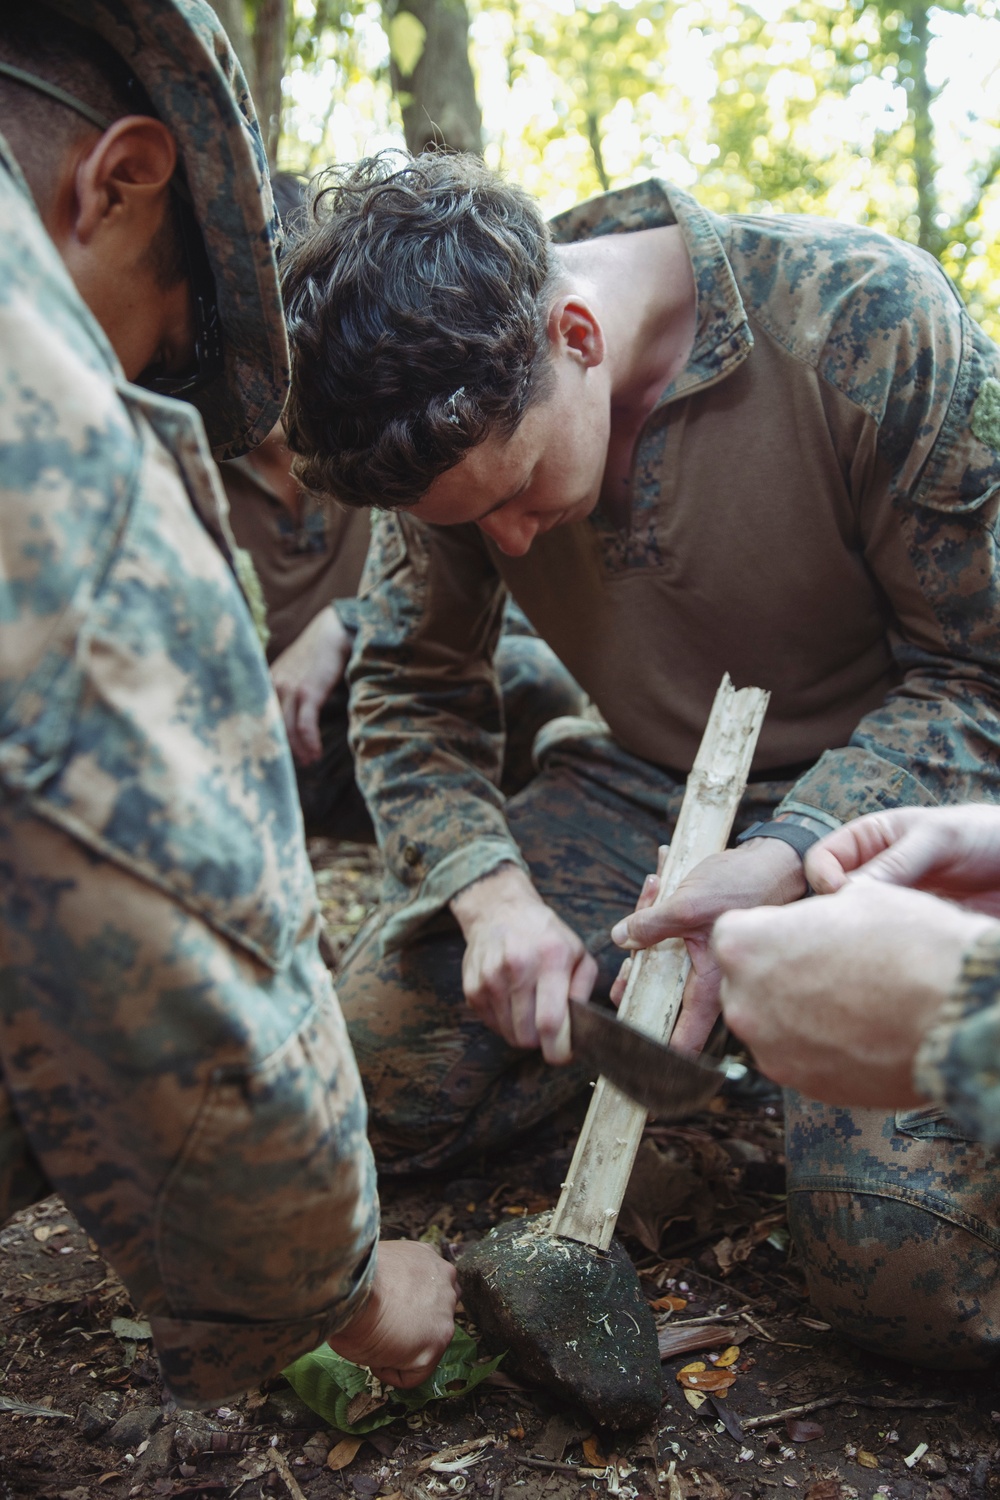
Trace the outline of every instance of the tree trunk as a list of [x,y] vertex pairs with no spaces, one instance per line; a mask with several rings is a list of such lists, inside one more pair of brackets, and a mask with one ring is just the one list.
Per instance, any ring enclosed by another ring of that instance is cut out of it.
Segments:
[[256,105],[257,81],[254,51],[245,21],[243,5],[243,0],[211,0],[211,4],[227,34],[246,76],[247,82]]
[[254,99],[267,152],[269,164],[275,166],[281,126],[282,98],[281,86],[285,68],[288,24],[288,0],[259,0],[253,42],[257,83]]
[[934,129],[930,111],[935,96],[927,76],[927,57],[929,41],[928,18],[929,5],[923,0],[918,0],[911,13],[911,40],[909,49],[912,65],[913,88],[911,98],[914,135],[913,164],[917,197],[918,245],[936,256],[941,253],[943,236],[937,221],[938,203],[935,181]]
[[469,55],[468,16],[463,0],[388,0],[383,13],[390,45],[392,86],[400,103],[407,146],[415,154],[434,145],[482,154],[482,122]]

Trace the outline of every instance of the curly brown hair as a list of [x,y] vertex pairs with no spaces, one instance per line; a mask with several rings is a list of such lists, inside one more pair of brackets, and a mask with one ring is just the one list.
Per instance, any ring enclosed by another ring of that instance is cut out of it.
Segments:
[[436,153],[415,157],[388,151],[321,176],[311,207],[311,227],[283,263],[283,284],[293,362],[291,394],[285,416],[287,440],[298,456],[294,472],[307,488],[355,506],[404,507],[417,503],[434,480],[492,432],[509,437],[530,405],[550,393],[546,316],[558,277],[546,224],[530,195],[504,181],[473,155]]

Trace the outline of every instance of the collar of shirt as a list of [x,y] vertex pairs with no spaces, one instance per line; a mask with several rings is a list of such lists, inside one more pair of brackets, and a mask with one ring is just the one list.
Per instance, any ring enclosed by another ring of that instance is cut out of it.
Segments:
[[693,266],[697,297],[697,325],[694,345],[687,365],[661,396],[658,406],[723,380],[747,357],[754,343],[746,312],[722,239],[727,232],[726,220],[701,207],[691,195],[659,178],[602,195],[556,216],[549,222],[555,244],[676,224],[680,227]]

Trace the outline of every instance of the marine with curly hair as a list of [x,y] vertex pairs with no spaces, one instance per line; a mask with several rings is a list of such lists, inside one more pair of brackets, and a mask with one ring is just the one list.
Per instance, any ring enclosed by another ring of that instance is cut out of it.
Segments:
[[[708,943],[715,918],[732,908],[788,905],[806,895],[803,850],[846,820],[876,809],[1000,798],[1000,581],[996,553],[1000,483],[1000,358],[929,255],[874,231],[811,217],[712,214],[674,184],[651,181],[608,194],[544,224],[533,200],[469,157],[368,160],[334,178],[285,277],[294,369],[287,428],[306,483],[378,510],[353,673],[353,730],[358,770],[390,872],[389,901],[348,958],[340,993],[366,1085],[381,1171],[447,1166],[536,1124],[583,1083],[570,1059],[567,996],[608,998],[618,967],[608,929],[631,907],[672,823],[720,675],[770,688],[772,696],[733,848],[700,866],[660,911],[658,933],[686,939],[694,961],[675,1040],[700,1047],[718,1012],[719,974]],[[787,1101],[790,1220],[816,1302],[835,1326],[866,1346],[943,1366],[989,1362],[1000,1339],[1000,1180],[995,1156],[939,1110],[831,1110],[792,1094]],[[490,661],[506,589],[589,694],[605,721],[557,720],[536,742],[537,777],[506,804],[496,786],[497,697]]]

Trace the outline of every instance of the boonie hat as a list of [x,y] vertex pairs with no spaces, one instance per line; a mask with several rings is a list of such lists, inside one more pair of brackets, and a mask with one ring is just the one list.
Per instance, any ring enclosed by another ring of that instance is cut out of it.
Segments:
[[287,393],[289,374],[288,350],[275,255],[278,232],[263,143],[242,69],[214,12],[204,0],[48,0],[51,5],[73,21],[98,33],[124,60],[142,84],[161,120],[173,132],[214,278],[223,338],[224,368],[218,377],[191,397],[203,419],[216,458],[235,457],[263,440],[280,417]]

